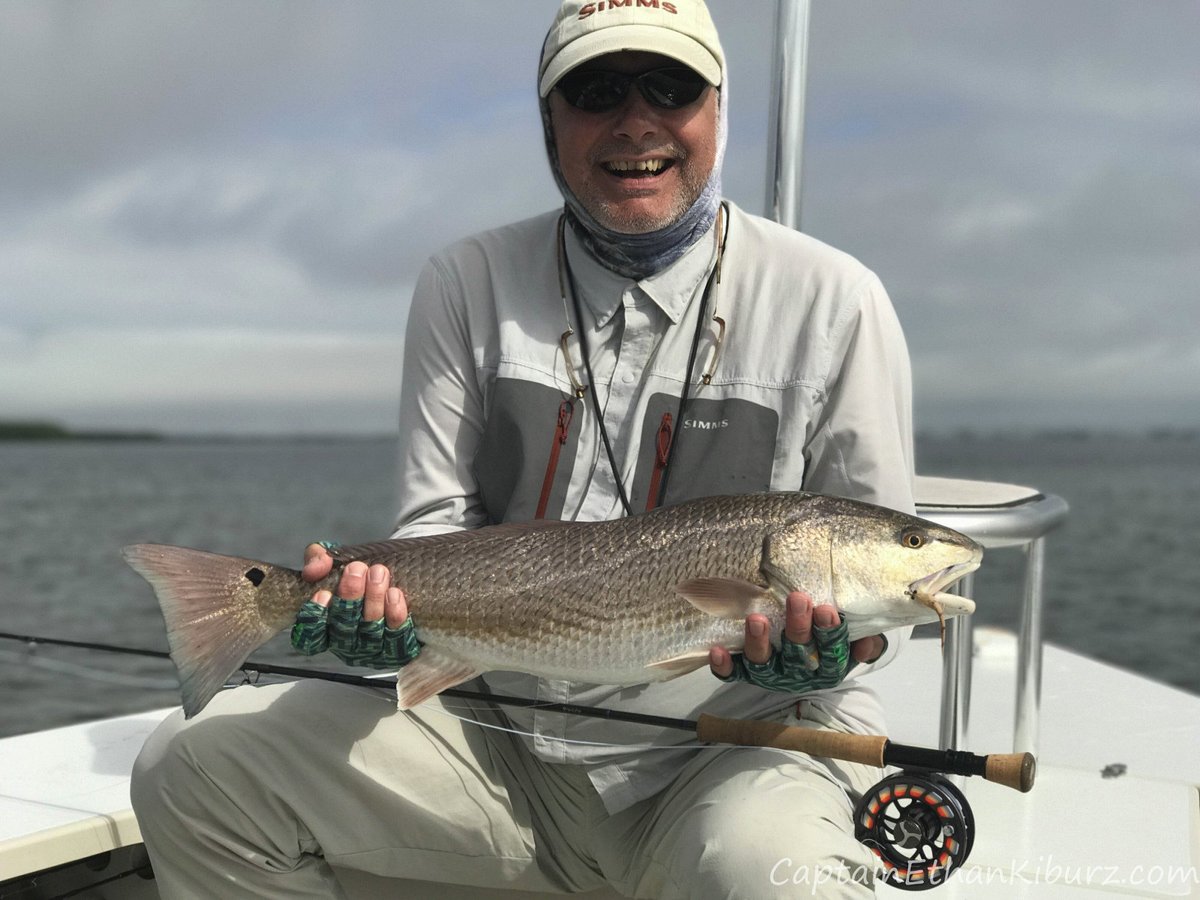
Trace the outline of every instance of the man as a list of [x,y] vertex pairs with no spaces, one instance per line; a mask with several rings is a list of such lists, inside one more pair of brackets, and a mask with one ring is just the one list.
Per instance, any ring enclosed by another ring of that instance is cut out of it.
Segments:
[[[407,333],[401,415],[399,537],[538,518],[601,519],[710,494],[797,489],[844,495],[912,511],[909,365],[895,315],[876,277],[844,254],[719,201],[728,94],[723,53],[702,0],[588,3],[566,0],[542,48],[539,93],[552,173],[564,197],[565,209],[467,239],[432,258],[417,284]],[[637,897],[766,897],[810,894],[820,879],[822,896],[869,894],[871,855],[852,837],[852,800],[879,777],[879,770],[767,749],[698,748],[679,732],[435,700],[402,714],[377,692],[313,683],[225,692],[193,721],[170,720],[149,741],[135,772],[133,799],[164,895],[334,896],[340,891],[331,866],[412,879],[569,892],[605,885]],[[866,732],[883,728],[872,692],[844,675],[852,656],[856,675],[895,654],[880,636],[847,645],[835,611],[797,592],[788,598],[786,642],[815,642],[834,674],[821,680],[772,649],[763,617],[748,618],[744,656],[713,648],[710,670],[639,688],[575,684],[498,671],[485,676],[486,687],[501,692],[685,717],[700,712],[795,721],[813,727]],[[329,647],[349,662],[398,666],[420,652],[401,590],[382,567],[346,567],[335,598],[323,591],[301,612],[293,638],[305,652]],[[330,570],[330,556],[315,545],[306,552],[305,575],[315,581]]]

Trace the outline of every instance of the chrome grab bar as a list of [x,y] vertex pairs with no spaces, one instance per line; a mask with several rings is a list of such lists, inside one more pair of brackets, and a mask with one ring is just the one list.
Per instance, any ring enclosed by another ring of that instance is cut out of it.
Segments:
[[[1044,536],[1065,521],[1069,507],[1061,497],[1018,485],[917,475],[915,486],[917,515],[965,533],[989,549],[1020,546],[1027,557],[1018,641],[1016,700],[1013,751],[1037,753],[1041,693],[1042,645],[1042,604],[1044,589]],[[944,750],[963,746],[969,717],[972,641],[971,617],[957,617],[947,623],[946,647],[943,660],[942,697],[939,743]],[[961,583],[962,591],[969,595],[974,579],[973,575]]]

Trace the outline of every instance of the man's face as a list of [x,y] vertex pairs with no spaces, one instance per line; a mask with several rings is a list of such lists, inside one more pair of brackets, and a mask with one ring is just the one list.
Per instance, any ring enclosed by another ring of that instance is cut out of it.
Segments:
[[[626,234],[653,232],[675,222],[699,197],[716,161],[719,93],[708,85],[697,101],[674,111],[651,105],[633,85],[619,106],[604,112],[587,112],[571,106],[556,89],[548,97],[560,169],[565,182],[590,214],[604,227]],[[667,57],[648,53],[627,51],[600,57],[579,67],[635,74],[679,63]],[[637,166],[649,162],[650,169]]]

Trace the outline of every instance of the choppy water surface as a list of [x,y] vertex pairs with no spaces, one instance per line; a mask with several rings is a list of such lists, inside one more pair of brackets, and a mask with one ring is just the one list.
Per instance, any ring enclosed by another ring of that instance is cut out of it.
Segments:
[[[393,444],[385,440],[238,442],[0,443],[0,630],[165,649],[163,628],[151,590],[119,557],[120,546],[143,541],[175,543],[296,565],[307,541],[326,538],[349,543],[384,536],[390,529],[393,506]],[[1047,639],[1200,693],[1200,665],[1193,660],[1200,636],[1200,441],[1124,437],[958,438],[922,439],[917,466],[924,473],[1016,482],[1061,495],[1072,505],[1067,525],[1049,539],[1046,615]],[[0,736],[179,702],[173,669],[168,662],[42,647],[32,653],[15,644],[0,642]],[[991,552],[974,589],[982,624],[1016,624],[1023,559],[1019,550]],[[294,663],[300,660],[279,639],[258,657]]]
[[[2,630],[166,650],[165,632],[150,587],[122,561],[120,547],[138,542],[172,543],[299,566],[304,545],[322,538],[349,543],[385,536],[391,529],[394,487],[392,445],[384,440],[324,441],[90,443],[0,444],[0,608],[4,610]],[[0,734],[12,734],[92,718],[179,703],[172,664],[151,659],[42,647],[31,658],[21,645],[0,641],[0,676],[5,702],[0,705]],[[256,656],[277,661],[312,663],[277,640]]]
[[[918,453],[919,472],[1024,484],[1065,498],[1071,507],[1067,522],[1047,538],[1045,637],[1049,641],[1200,694],[1200,665],[1196,655],[1200,626],[1200,440],[1175,437],[1065,436],[1045,438],[984,437],[921,441]],[[1025,556],[1019,549],[989,552],[973,593],[979,602],[978,623],[1016,626]]]

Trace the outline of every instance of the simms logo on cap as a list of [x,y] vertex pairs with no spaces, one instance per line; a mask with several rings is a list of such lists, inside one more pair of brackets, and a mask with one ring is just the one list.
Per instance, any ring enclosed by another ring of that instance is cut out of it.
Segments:
[[628,51],[655,53],[675,60],[699,73],[710,85],[719,86],[723,81],[724,58],[714,24],[703,0],[563,0],[543,45],[538,77],[539,96],[546,97],[563,75],[575,67],[601,56]]
[[671,14],[677,14],[678,11],[674,3],[661,0],[603,0],[597,3],[586,3],[579,9],[578,19],[584,19],[598,12],[603,12],[608,9],[616,9],[637,6],[637,7],[659,9]]

